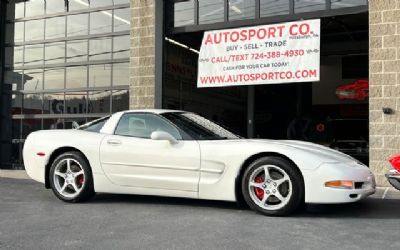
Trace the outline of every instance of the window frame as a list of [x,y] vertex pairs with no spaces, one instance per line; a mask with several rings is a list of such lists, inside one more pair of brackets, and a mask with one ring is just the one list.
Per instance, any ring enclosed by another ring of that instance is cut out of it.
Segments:
[[[181,133],[183,132],[174,124],[160,115],[160,114],[148,112],[124,112],[120,117],[117,124],[116,125],[113,130],[112,135],[117,136],[121,136],[131,138],[143,139],[148,140],[154,140],[150,138],[152,137],[146,138],[148,137],[142,137],[127,135],[117,134],[116,131],[121,122],[123,117],[127,115],[149,115],[154,116],[165,122],[165,123],[169,125],[176,130],[176,132],[182,137],[180,138],[176,138],[172,135],[177,141],[181,141],[194,140],[194,139],[185,133]],[[165,131],[165,132],[169,133],[166,131]]]

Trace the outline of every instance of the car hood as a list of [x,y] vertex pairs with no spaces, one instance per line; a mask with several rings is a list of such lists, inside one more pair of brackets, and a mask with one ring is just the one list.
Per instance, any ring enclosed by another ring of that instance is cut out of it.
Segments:
[[356,160],[352,157],[343,153],[325,146],[309,142],[290,140],[280,140],[258,139],[244,139],[240,140],[235,140],[231,141],[232,143],[241,141],[241,142],[246,144],[251,143],[259,146],[259,148],[264,148],[269,151],[284,152],[289,155],[298,153],[300,151],[304,153],[308,153],[314,156],[319,158],[322,162],[355,162]]

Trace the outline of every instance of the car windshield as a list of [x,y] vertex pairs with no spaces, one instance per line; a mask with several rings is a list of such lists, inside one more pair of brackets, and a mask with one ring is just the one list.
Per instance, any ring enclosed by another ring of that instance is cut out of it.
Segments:
[[195,114],[191,113],[163,113],[162,116],[177,126],[179,130],[185,133],[195,140],[212,140],[235,139],[239,139],[240,137],[231,132],[217,124],[205,118]]
[[76,129],[92,132],[100,132],[100,131],[104,125],[108,120],[110,117],[111,116],[106,116],[93,121],[87,123],[82,125]]

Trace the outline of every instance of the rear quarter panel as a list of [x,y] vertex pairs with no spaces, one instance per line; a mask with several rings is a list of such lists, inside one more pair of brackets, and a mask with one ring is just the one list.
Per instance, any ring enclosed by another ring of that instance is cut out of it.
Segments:
[[[51,155],[58,149],[64,147],[69,147],[74,148],[82,152],[88,160],[94,174],[103,174],[99,159],[99,147],[101,142],[105,135],[100,133],[81,131],[83,130],[44,130],[31,133],[25,141],[23,152],[24,165],[28,175],[35,180],[44,183],[45,177],[45,167],[49,161]],[[37,156],[38,152],[44,153],[44,156]]]

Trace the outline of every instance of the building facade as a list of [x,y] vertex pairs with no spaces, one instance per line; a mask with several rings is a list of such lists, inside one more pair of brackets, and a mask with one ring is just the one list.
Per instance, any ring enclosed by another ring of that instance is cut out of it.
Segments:
[[[388,168],[387,159],[400,149],[399,116],[397,112],[400,93],[399,73],[400,1],[372,0],[208,0],[66,0],[11,0],[1,3],[2,16],[0,41],[1,111],[1,166],[14,167],[22,166],[21,149],[28,133],[38,129],[67,128],[126,108],[169,108],[195,111],[232,129],[239,134],[250,137],[284,139],[303,139],[323,144],[350,154],[369,164],[376,175],[380,185],[385,185],[384,174]],[[295,21],[305,19],[321,19],[321,80],[317,83],[297,83],[198,89],[196,83],[198,53],[203,35],[207,31]],[[353,85],[361,81],[368,84],[361,89],[370,98],[340,99],[335,95],[340,85]],[[299,117],[309,123],[307,132],[300,135],[292,132]]]

